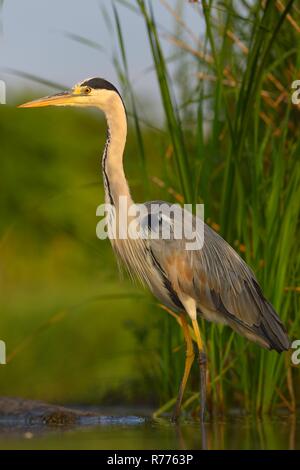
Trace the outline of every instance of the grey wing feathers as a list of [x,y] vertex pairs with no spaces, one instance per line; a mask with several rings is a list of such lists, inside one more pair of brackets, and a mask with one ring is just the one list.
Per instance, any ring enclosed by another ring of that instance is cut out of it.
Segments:
[[206,278],[209,290],[210,300],[215,307],[225,318],[230,325],[240,333],[268,348],[277,350],[278,352],[289,349],[290,343],[284,326],[269,301],[265,298],[253,272],[228,243],[206,225],[203,250],[197,252],[199,267],[199,278],[200,282]]
[[[199,313],[209,320],[224,322],[241,334],[267,348],[277,350],[278,352],[289,349],[290,343],[285,328],[271,304],[264,296],[252,271],[248,266],[227,242],[208,226],[204,223],[204,244],[202,249],[194,251],[185,250],[185,240],[149,240],[150,248],[163,273],[171,282],[174,296],[174,291],[178,293],[182,292],[196,300]],[[151,203],[146,203],[150,214],[150,207]],[[174,273],[178,277],[174,280]],[[156,228],[158,223],[156,219]]]

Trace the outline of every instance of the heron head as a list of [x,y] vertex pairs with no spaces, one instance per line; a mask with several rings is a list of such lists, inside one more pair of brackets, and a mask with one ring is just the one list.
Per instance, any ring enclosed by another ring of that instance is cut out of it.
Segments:
[[116,96],[120,97],[118,90],[109,82],[101,78],[89,78],[77,84],[70,90],[65,91],[22,104],[18,107],[27,107],[25,108],[34,107],[57,106],[68,106],[91,107],[95,106],[99,107],[105,111],[112,101]]

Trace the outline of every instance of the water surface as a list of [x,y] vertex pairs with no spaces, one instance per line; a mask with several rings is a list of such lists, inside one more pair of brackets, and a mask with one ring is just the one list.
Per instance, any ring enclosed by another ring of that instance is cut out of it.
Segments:
[[261,419],[243,415],[237,411],[233,412],[226,418],[217,418],[206,423],[202,430],[199,422],[192,420],[183,420],[177,425],[171,423],[168,417],[154,421],[146,411],[134,413],[134,410],[101,409],[97,410],[98,416],[84,416],[75,424],[50,424],[45,425],[29,423],[26,417],[19,416],[17,420],[5,419],[0,420],[0,449],[117,449],[121,450],[130,449],[176,449],[180,450],[189,449],[201,449],[203,445],[203,438],[205,433],[207,449],[300,449],[300,419],[294,416],[284,415],[268,417]]

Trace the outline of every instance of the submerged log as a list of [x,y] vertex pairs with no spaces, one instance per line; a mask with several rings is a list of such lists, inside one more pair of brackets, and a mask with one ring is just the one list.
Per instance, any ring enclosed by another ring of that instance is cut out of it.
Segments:
[[83,421],[90,421],[88,419],[100,417],[95,413],[87,412],[58,405],[50,404],[41,401],[10,397],[0,397],[0,424],[37,425],[60,426],[79,424]]

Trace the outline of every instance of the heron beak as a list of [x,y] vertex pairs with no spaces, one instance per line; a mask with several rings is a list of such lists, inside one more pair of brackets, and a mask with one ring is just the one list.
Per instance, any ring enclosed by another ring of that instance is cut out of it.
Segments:
[[35,100],[20,105],[17,107],[22,107],[27,108],[34,107],[57,106],[61,106],[68,105],[72,104],[72,99],[74,99],[74,95],[73,91],[66,91],[59,93],[49,96],[48,96]]

